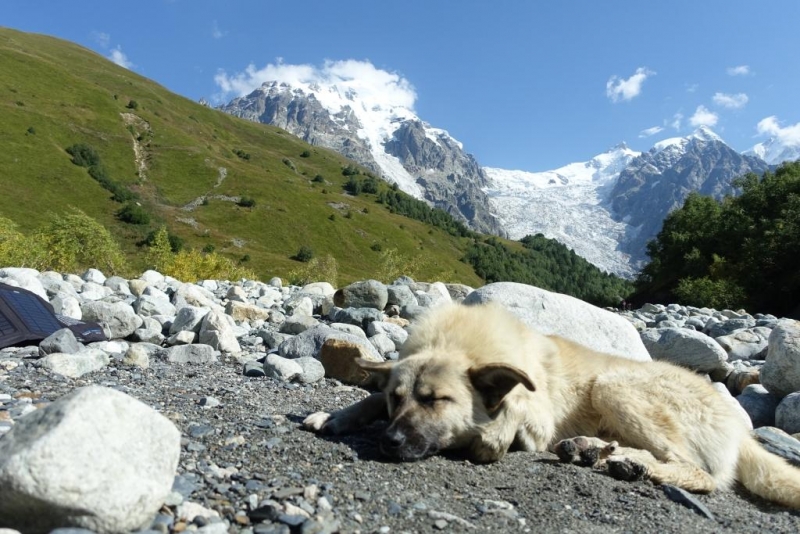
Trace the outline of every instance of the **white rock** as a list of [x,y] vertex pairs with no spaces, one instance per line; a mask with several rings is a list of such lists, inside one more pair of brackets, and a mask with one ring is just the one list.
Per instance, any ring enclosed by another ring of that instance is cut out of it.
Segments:
[[98,386],[91,386],[78,389],[53,403],[22,418],[0,440],[0,523],[27,532],[46,532],[55,528],[73,526],[101,532],[125,532],[137,530],[156,513],[171,490],[180,452],[180,433],[173,423],[140,401],[115,390]]
[[219,311],[210,311],[203,319],[200,329],[199,336],[200,343],[209,345],[215,349],[228,353],[236,353],[241,352],[241,348],[235,335],[232,326],[228,321],[231,317]]
[[781,399],[789,394],[800,390],[800,322],[789,319],[782,319],[772,331],[768,343],[768,351],[765,363],[761,370],[760,377],[761,382],[769,391]]
[[89,282],[93,282],[100,285],[104,284],[107,278],[100,270],[91,268],[85,271],[81,277],[84,281]]
[[641,333],[641,338],[644,344],[653,360],[661,360],[676,364],[700,373],[709,373],[721,367],[727,360],[727,354],[721,346],[713,339],[697,331],[681,328],[658,328],[656,329],[647,329]]
[[84,375],[101,369],[109,364],[110,358],[108,354],[98,349],[86,349],[75,354],[57,353],[50,354],[40,359],[40,365],[44,368],[48,369],[55,373],[72,378],[77,378]]
[[532,286],[509,282],[499,282],[487,285],[474,291],[464,300],[464,304],[477,304],[494,301],[503,305],[531,327],[545,334],[555,334],[571,340],[598,351],[638,361],[650,361],[651,359],[635,328],[624,318],[570,296],[551,292]]
[[45,289],[38,277],[39,272],[33,269],[21,268],[8,268],[0,269],[0,282],[1,282],[28,290],[46,300],[49,300]]

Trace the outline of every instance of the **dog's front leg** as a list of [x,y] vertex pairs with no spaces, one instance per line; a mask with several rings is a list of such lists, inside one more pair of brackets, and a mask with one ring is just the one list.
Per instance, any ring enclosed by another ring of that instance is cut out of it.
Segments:
[[388,417],[388,410],[384,392],[374,393],[362,400],[346,408],[331,413],[325,412],[312,413],[303,420],[303,428],[323,434],[336,435],[351,433],[379,419]]

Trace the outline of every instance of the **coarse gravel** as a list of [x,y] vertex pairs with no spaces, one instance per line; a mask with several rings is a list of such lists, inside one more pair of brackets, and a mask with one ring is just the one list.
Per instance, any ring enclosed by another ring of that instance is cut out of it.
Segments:
[[[376,445],[383,425],[376,423],[351,436],[321,437],[301,429],[301,422],[308,413],[345,407],[368,393],[327,378],[310,385],[289,384],[273,378],[244,376],[242,362],[224,356],[217,363],[179,364],[156,359],[148,369],[131,368],[114,359],[108,367],[74,380],[55,374],[40,366],[35,359],[7,358],[7,372],[0,376],[0,394],[5,394],[13,419],[25,397],[37,404],[53,401],[76,388],[93,383],[114,388],[139,399],[170,418],[182,432],[182,448],[175,488],[182,496],[174,495],[150,528],[163,534],[198,529],[205,532],[283,533],[296,532],[542,532],[609,533],[621,532],[706,533],[716,532],[800,533],[800,513],[767,503],[740,489],[695,496],[715,517],[711,520],[669,499],[661,488],[649,482],[620,482],[599,471],[558,463],[554,454],[513,452],[496,464],[476,465],[456,455],[441,455],[414,463],[395,463],[382,459]],[[173,515],[181,499],[217,511],[229,526],[197,520],[186,525]],[[308,521],[298,509],[317,519]]]

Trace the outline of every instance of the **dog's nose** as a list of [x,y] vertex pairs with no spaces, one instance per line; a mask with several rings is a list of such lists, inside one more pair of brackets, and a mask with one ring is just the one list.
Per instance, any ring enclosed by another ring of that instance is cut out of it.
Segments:
[[383,434],[383,448],[388,450],[397,449],[403,446],[406,440],[405,434],[400,430],[396,428],[390,428]]

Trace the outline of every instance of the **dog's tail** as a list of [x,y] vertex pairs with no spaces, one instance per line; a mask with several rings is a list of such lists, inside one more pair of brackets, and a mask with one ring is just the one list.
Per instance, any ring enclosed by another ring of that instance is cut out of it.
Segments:
[[753,437],[747,436],[741,443],[737,469],[737,478],[748,490],[761,497],[791,508],[800,509],[800,469],[794,467],[782,458],[767,451]]

